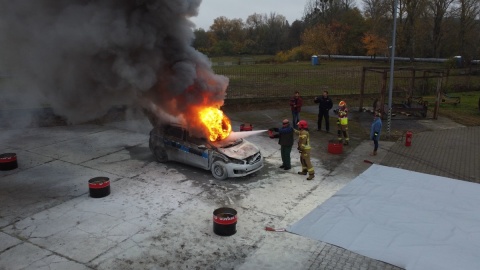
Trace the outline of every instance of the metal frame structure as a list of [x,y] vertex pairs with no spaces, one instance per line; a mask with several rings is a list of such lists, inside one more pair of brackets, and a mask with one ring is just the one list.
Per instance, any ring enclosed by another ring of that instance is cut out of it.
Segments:
[[[436,90],[436,97],[433,115],[433,119],[437,119],[438,117],[439,104],[441,103],[443,93],[442,90],[442,86],[444,78],[448,77],[448,71],[441,69],[420,69],[413,67],[408,67],[406,68],[397,68],[393,71],[403,71],[407,70],[411,72],[409,77],[410,81],[410,85],[407,91],[406,90],[405,102],[401,104],[391,104],[392,113],[419,113],[424,117],[426,117],[428,102],[423,100],[422,96],[415,96],[414,93],[416,80],[419,79],[425,80],[431,78],[437,79]],[[387,81],[390,72],[388,67],[363,67],[360,94],[360,103],[359,107],[360,111],[363,110],[363,104],[365,88],[365,80],[367,72],[374,72],[382,75],[382,81],[378,103],[381,104],[386,104],[387,96]],[[385,116],[388,109],[383,106],[377,106],[373,109],[378,109]],[[422,71],[422,76],[417,76],[417,72]]]

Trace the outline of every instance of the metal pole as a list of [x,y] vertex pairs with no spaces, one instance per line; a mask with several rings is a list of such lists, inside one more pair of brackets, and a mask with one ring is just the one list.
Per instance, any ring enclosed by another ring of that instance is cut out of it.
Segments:
[[390,74],[389,87],[388,108],[387,130],[387,138],[390,138],[391,115],[392,113],[392,94],[393,90],[394,72],[394,64],[395,52],[396,34],[397,12],[398,0],[394,0],[393,17],[393,27],[392,36],[391,53],[390,58],[391,56],[390,67]]

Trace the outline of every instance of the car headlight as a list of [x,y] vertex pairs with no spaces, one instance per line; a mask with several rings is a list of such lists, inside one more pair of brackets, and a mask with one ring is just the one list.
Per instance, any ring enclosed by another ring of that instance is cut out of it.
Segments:
[[247,159],[247,163],[249,164],[253,164],[259,162],[262,158],[261,153],[259,152],[255,154],[256,155],[251,156]]

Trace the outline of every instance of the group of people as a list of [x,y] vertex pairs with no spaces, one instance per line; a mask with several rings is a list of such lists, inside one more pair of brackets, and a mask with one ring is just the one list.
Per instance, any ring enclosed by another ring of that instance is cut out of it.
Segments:
[[270,138],[279,138],[278,142],[281,147],[281,153],[282,165],[279,167],[285,170],[291,170],[291,161],[290,154],[293,147],[294,141],[294,134],[298,134],[298,138],[297,149],[300,154],[300,159],[302,167],[302,171],[297,173],[303,175],[308,175],[307,180],[312,180],[315,176],[314,169],[310,161],[310,152],[311,148],[310,143],[310,136],[308,130],[308,125],[307,121],[303,120],[299,120],[297,123],[297,128],[293,128],[287,118],[282,121],[282,128],[275,128],[271,129],[277,133]]
[[[329,111],[333,108],[333,103],[332,99],[328,95],[328,91],[324,91],[322,96],[313,98],[315,103],[319,104],[319,108],[317,124],[317,131],[321,130],[323,120],[325,120],[325,124],[326,132],[329,133],[330,131],[330,120]],[[338,115],[337,124],[337,128],[338,140],[345,145],[349,145],[348,126],[348,112],[347,105],[345,101],[340,101],[338,109],[333,111]],[[299,115],[301,111],[303,104],[303,100],[297,90],[294,95],[290,100],[290,105],[292,113],[293,123],[293,128],[298,128],[297,124],[300,120]]]
[[[308,175],[307,180],[312,180],[315,176],[315,172],[310,160],[310,153],[311,149],[310,142],[310,137],[307,120],[300,120],[300,114],[303,104],[303,100],[297,90],[290,100],[290,104],[292,115],[292,126],[287,118],[282,121],[282,127],[271,129],[277,133],[271,136],[273,138],[279,138],[278,142],[281,147],[281,153],[282,165],[279,167],[285,170],[291,170],[291,162],[290,155],[294,142],[294,134],[298,134],[298,140],[297,149],[300,154],[300,158],[302,169],[298,174],[303,175]],[[319,109],[317,123],[317,131],[321,130],[323,120],[325,120],[325,129],[328,134],[330,131],[330,116],[329,112],[333,107],[333,101],[328,95],[328,91],[324,91],[322,95],[314,98],[314,102],[319,104]],[[346,102],[342,100],[334,111],[337,116],[337,133],[338,141],[345,145],[349,145],[348,127],[348,110]],[[382,127],[381,112],[375,112],[373,122],[371,126],[370,138],[374,144],[374,151],[369,155],[377,155],[380,135]]]

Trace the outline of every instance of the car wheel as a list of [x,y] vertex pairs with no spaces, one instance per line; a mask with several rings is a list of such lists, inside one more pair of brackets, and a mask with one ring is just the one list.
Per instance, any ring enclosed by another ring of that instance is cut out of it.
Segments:
[[228,177],[228,173],[224,162],[218,160],[214,162],[211,167],[211,172],[214,178],[218,179],[219,180],[224,180]]
[[159,162],[163,163],[168,161],[168,157],[167,152],[166,152],[164,147],[158,146],[154,148],[154,154],[158,162]]

